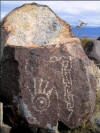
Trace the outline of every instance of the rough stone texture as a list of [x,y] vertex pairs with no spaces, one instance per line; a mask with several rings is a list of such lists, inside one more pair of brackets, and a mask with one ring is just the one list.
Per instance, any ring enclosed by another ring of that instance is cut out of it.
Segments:
[[0,102],[0,133],[10,133],[11,130],[11,126],[10,128],[9,126],[4,124],[3,121],[3,103]]
[[0,102],[0,124],[4,123],[3,122],[3,103]]
[[27,4],[23,6],[19,7],[15,9],[9,14],[5,17],[1,25],[2,36],[1,49],[1,54],[2,56],[2,52],[5,45],[14,45],[19,46],[32,47],[36,45],[46,45],[56,44],[56,43],[60,44],[71,41],[80,41],[76,38],[74,38],[72,33],[71,28],[67,23],[62,20],[47,6],[45,6],[33,3],[34,4]]
[[[94,72],[92,72],[96,74],[95,75],[97,84],[96,89],[96,104],[94,112],[90,119],[89,123],[93,124],[92,125],[91,128],[91,132],[96,133],[100,133],[100,51],[99,53],[100,49],[100,37],[98,37],[97,40],[92,40],[86,43],[85,47],[84,51],[85,49],[85,52],[89,58],[93,60],[92,63],[92,68]],[[87,125],[87,132],[89,131],[89,127]]]
[[[95,74],[97,84],[96,89],[96,104],[94,112],[90,119],[90,121],[92,125],[91,129],[93,132],[94,133],[99,133],[100,131],[100,51],[99,53],[100,49],[100,37],[98,37],[97,40],[92,40],[86,43],[85,47],[84,51],[85,49],[85,52],[89,58],[93,60],[92,63],[92,68]],[[89,131],[89,128],[88,129]]]
[[[85,119],[88,119],[92,112],[93,112],[95,100],[95,82],[89,83],[84,61],[78,58],[71,56],[67,51],[65,52],[66,45],[62,45],[61,47],[57,48],[53,45],[44,47],[36,48],[29,48],[17,47],[13,46],[13,47],[9,46],[5,47],[4,51],[4,55],[2,60],[1,67],[2,72],[1,75],[2,76],[1,81],[1,93],[3,98],[7,99],[8,103],[12,104],[13,110],[17,114],[21,116],[31,125],[37,125],[37,126],[51,129],[56,130],[58,121],[62,121],[66,125],[71,128],[75,127]],[[92,83],[92,88],[90,87]]]
[[96,39],[100,41],[100,37],[99,37]]
[[[95,109],[92,115],[88,121],[84,123],[83,121],[83,123],[80,127],[76,128],[73,130],[69,130],[67,131],[66,129],[66,133],[68,132],[69,133],[69,132],[72,133],[100,133],[100,69],[95,65],[93,61],[91,62],[92,64],[92,68],[95,74],[96,79],[97,83],[96,90],[96,104]],[[61,133],[63,133],[62,131]]]
[[95,104],[96,94],[96,82],[94,77],[95,75],[92,68],[91,63],[85,54],[81,46],[80,42],[78,38],[74,38],[69,25],[62,20],[53,13],[47,6],[43,6],[35,4],[28,4],[30,5],[25,5],[14,10],[9,14],[5,17],[2,23],[2,31],[1,52],[3,53],[1,63],[1,77],[0,100],[6,104],[4,105],[10,105],[13,116],[10,112],[10,117],[11,121],[15,123],[20,122],[33,126],[44,128],[48,128],[53,130],[57,130],[58,120],[62,122],[67,126],[71,128],[78,126],[81,122],[90,118],[93,112]]
[[1,125],[0,126],[0,133],[10,133],[11,129],[12,128],[7,125],[3,124]]
[[90,117],[90,122],[91,122],[93,126],[93,131],[95,128],[95,132],[93,133],[99,133],[100,131],[100,68],[98,67],[94,64],[93,66],[94,68],[94,72],[96,76],[97,81],[96,79],[97,83],[96,92],[96,104],[94,112],[91,118]]
[[93,40],[88,42],[87,42],[84,49],[85,51],[85,52],[89,58],[94,60],[99,63],[100,63],[100,41],[98,40]]

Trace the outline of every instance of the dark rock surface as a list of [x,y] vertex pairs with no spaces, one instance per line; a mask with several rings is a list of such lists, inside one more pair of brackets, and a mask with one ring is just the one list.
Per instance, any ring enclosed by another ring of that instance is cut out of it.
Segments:
[[97,40],[100,40],[100,37],[98,37]]
[[[67,126],[71,128],[78,126],[82,121],[86,120],[90,117],[92,113],[94,108],[95,98],[95,83],[93,79],[94,78],[91,74],[91,84],[88,80],[88,76],[86,72],[85,63],[84,61],[78,58],[75,58],[68,53],[64,47],[67,45],[63,45],[58,48],[54,45],[48,46],[36,48],[29,48],[10,46],[5,47],[3,57],[1,63],[1,80],[0,97],[3,102],[10,105],[13,112],[13,120],[16,124],[19,118],[23,121],[30,125],[34,125],[37,127],[47,128],[57,130],[58,121],[62,122]],[[90,98],[92,95],[92,99]],[[92,83],[92,89],[91,87]]]
[[[94,70],[96,74],[95,73],[96,77],[97,84],[96,89],[96,104],[94,112],[90,119],[90,123],[92,123],[91,130],[91,132],[95,133],[99,133],[100,131],[100,37],[98,37],[97,40],[92,40],[86,43],[85,50],[85,52],[90,59],[93,59],[91,60],[95,63],[94,68]],[[89,130],[89,126],[88,129],[86,130]]]
[[49,7],[45,5],[41,5],[34,3],[31,4],[26,4],[22,6],[15,9],[8,14],[3,20],[0,25],[1,25],[1,37],[0,54],[0,58],[2,57],[3,51],[4,46],[9,45],[21,46],[28,47],[34,47],[34,45],[44,45],[59,44],[63,44],[63,43],[75,40],[78,41],[79,39],[74,37],[71,28],[69,24],[59,18]]
[[5,17],[1,24],[1,41],[0,58],[1,62],[0,67],[1,67],[0,78],[0,99],[5,105],[4,112],[7,118],[9,124],[16,130],[18,126],[22,129],[22,127],[29,128],[34,132],[33,130],[37,130],[38,127],[48,129],[57,130],[59,122],[63,123],[69,128],[73,128],[79,126],[83,122],[89,119],[94,111],[96,95],[96,86],[95,75],[91,63],[85,54],[81,46],[80,40],[74,37],[69,24],[60,19],[50,8],[46,6],[33,3],[34,4],[26,4],[22,6],[15,9]]
[[90,59],[94,60],[98,63],[100,63],[100,41],[98,40],[91,40],[93,41],[88,41],[85,46],[84,48],[85,52]]

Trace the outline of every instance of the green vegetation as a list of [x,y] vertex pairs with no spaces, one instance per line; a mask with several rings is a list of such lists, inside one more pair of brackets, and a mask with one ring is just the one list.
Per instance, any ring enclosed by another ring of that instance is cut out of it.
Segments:
[[[82,31],[81,30],[82,27],[87,25],[87,23],[83,22],[85,21],[79,20],[79,24],[77,25],[76,26],[78,32],[77,33],[77,37],[79,37],[79,33],[80,35]],[[89,41],[88,37],[83,37],[85,38],[80,38],[81,43],[83,48],[84,48],[86,43]]]
[[85,21],[79,20],[79,25],[76,25],[77,32],[77,36],[78,38],[80,33],[81,35],[81,29],[82,27],[87,25],[87,23],[83,22]]
[[81,43],[83,48],[84,48],[86,43],[89,41],[88,37],[83,37],[85,38],[80,38]]

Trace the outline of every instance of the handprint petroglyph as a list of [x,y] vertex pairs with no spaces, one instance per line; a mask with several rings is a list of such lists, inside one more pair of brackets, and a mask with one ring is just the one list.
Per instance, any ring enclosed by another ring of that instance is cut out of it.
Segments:
[[[43,60],[43,61],[45,65],[48,61],[49,64],[53,64],[54,68],[52,68],[51,67],[50,72],[52,72],[56,71],[57,72],[53,74],[56,75],[54,74],[58,73],[58,71],[54,70],[54,69],[57,65],[58,63],[59,65],[59,72],[58,77],[59,76],[61,76],[61,80],[58,82],[62,82],[61,83],[63,87],[64,88],[60,90],[63,91],[63,100],[66,106],[66,110],[68,110],[69,114],[67,118],[68,118],[69,121],[73,113],[74,105],[74,96],[72,92],[72,79],[71,75],[72,71],[72,57],[70,56],[64,56],[56,57],[58,56],[53,56],[51,57],[47,60]],[[52,94],[53,90],[54,91],[56,92],[56,96],[59,101],[60,94],[59,89],[58,90],[56,84],[55,85],[53,81],[52,83],[51,81],[46,79],[46,77],[39,77],[37,76],[32,79],[34,91],[34,96],[31,92],[31,88],[30,91],[30,93],[32,98],[33,104],[35,111],[40,112],[46,111],[50,106],[50,98]],[[26,73],[28,68],[26,67],[27,68],[26,71]],[[31,69],[33,70],[33,68],[29,68]],[[38,60],[37,63],[38,65]],[[49,76],[51,75],[46,75]],[[27,64],[25,65],[27,66]],[[56,83],[56,81],[55,82]]]
[[50,105],[50,97],[53,90],[53,88],[49,88],[49,81],[45,80],[44,80],[41,78],[37,80],[36,78],[32,79],[34,80],[34,97],[33,101],[34,107],[36,111],[42,112],[48,109]]

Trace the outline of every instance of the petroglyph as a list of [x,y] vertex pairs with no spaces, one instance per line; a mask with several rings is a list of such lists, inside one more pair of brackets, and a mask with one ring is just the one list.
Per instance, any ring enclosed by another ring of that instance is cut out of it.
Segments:
[[49,62],[53,63],[59,61],[61,61],[62,57],[58,57],[54,56],[52,57],[50,57],[50,61]]
[[33,81],[34,79],[34,93],[33,104],[36,111],[42,112],[48,109],[50,105],[50,97],[53,90],[53,88],[49,88],[48,90],[49,85],[49,81],[42,79],[43,78],[38,79],[34,78]]
[[[73,112],[74,104],[73,96],[72,91],[72,81],[71,77],[72,65],[72,60],[70,56],[61,56],[63,57],[51,56],[53,57],[49,57],[51,58],[47,60],[43,60],[44,64],[45,63],[49,62],[51,64],[55,63],[56,65],[57,61],[61,66],[59,70],[61,77],[62,81],[61,81],[63,86],[64,100],[64,101],[66,105],[66,109],[67,109],[69,113],[68,120],[69,120]],[[34,77],[33,79],[34,96],[32,93],[30,88],[27,89],[30,91],[30,92],[32,99],[34,107],[35,110],[41,112],[46,111],[50,106],[50,97],[53,90],[56,90],[56,95],[58,100],[59,98],[60,93],[58,93],[58,91],[55,85],[54,85],[49,81],[45,79],[45,76],[44,78],[38,77]],[[25,69],[27,74],[30,75],[30,72],[26,70],[28,70],[28,60],[26,63]],[[37,63],[38,65],[38,61],[37,59]],[[29,69],[33,69],[32,67]]]
[[[73,35],[70,25],[58,17],[49,7],[36,4],[35,2],[31,4],[26,4],[14,10],[5,17],[1,24],[2,37],[1,38],[2,42],[1,51],[2,52],[1,57],[0,66],[2,70],[0,74],[1,79],[0,90],[0,95],[1,101],[8,105],[11,105],[8,115],[9,119],[14,120],[10,123],[13,125],[13,121],[19,128],[20,124],[29,127],[33,126],[32,131],[36,127],[40,127],[42,128],[56,130],[58,122],[64,123],[68,128],[74,128],[79,126],[85,121],[87,121],[94,111],[96,98],[96,80],[94,72],[92,70],[92,64],[90,60],[86,56],[81,46],[80,40]],[[16,96],[20,96],[16,99]]]
[[59,57],[54,56],[50,58],[50,62],[54,63],[60,61],[60,62],[62,66],[61,71],[62,81],[64,85],[64,89],[63,87],[64,91],[64,102],[66,103],[67,109],[70,113],[68,117],[68,121],[69,120],[73,112],[74,106],[74,98],[73,100],[74,95],[72,93],[72,81],[71,77],[72,65],[72,60],[70,56],[66,57],[65,56]]

